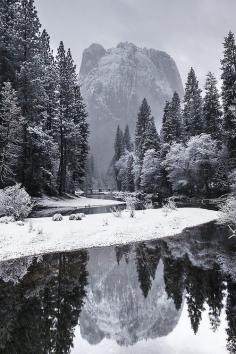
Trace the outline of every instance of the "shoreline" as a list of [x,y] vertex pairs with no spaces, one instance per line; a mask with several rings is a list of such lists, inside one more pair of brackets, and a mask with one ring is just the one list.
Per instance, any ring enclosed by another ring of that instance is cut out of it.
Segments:
[[[205,209],[195,208],[182,208],[174,211],[165,216],[162,209],[151,209],[143,211],[136,211],[133,219],[129,217],[128,212],[123,212],[122,217],[116,217],[112,214],[100,214],[88,215],[80,221],[69,221],[68,217],[64,217],[62,221],[55,222],[48,218],[26,219],[23,226],[16,225],[18,223],[0,224],[0,262],[30,256],[35,256],[50,253],[73,251],[83,249],[120,245],[125,244],[153,240],[160,238],[169,237],[178,235],[188,228],[199,226],[216,220],[218,216],[218,212]],[[29,231],[31,225],[33,231]]]

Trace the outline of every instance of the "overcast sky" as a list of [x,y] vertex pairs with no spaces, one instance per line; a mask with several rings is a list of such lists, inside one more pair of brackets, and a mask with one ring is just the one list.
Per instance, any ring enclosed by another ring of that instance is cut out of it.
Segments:
[[166,51],[174,58],[179,68],[183,81],[185,81],[187,73],[190,67],[194,67],[202,84],[206,73],[211,69],[219,78],[220,72],[220,59],[222,55],[222,41],[230,29],[236,34],[236,0],[35,0],[42,25],[46,28],[51,37],[53,47],[57,47],[60,40],[64,41],[66,47],[70,47],[77,65],[80,65],[83,50],[94,42],[102,44],[107,49],[115,46],[122,41],[128,41],[142,47],[153,48]]

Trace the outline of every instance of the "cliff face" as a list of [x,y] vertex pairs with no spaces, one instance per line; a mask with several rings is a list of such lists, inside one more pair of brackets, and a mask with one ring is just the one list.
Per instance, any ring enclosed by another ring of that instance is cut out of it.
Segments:
[[138,109],[144,97],[146,97],[151,107],[158,128],[160,128],[164,105],[166,100],[170,99],[174,91],[177,91],[182,98],[183,92],[183,88],[181,79],[176,65],[174,61],[169,55],[164,52],[152,49],[140,48],[131,43],[121,43],[115,48],[105,50],[100,44],[93,44],[84,51],[81,65],[80,74],[81,90],[88,108],[91,137],[91,150],[99,162],[101,169],[107,168],[113,154],[113,145],[116,128],[119,123],[122,128],[128,123],[132,133],[134,130]]

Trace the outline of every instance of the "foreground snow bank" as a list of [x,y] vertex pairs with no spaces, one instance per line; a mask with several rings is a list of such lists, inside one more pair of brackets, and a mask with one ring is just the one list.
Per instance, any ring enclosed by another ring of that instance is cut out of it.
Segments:
[[158,238],[175,235],[182,232],[185,228],[194,226],[212,221],[218,218],[218,212],[203,209],[191,208],[183,208],[173,211],[166,216],[161,209],[141,211],[135,211],[135,218],[130,218],[128,213],[124,212],[121,217],[116,217],[112,214],[105,214],[89,215],[80,221],[70,221],[68,216],[63,218],[63,221],[54,222],[49,218],[27,219],[24,226],[20,226],[15,223],[5,224],[0,224],[0,260],[5,260],[14,258],[58,251],[66,251],[84,248],[112,245],[116,245]]

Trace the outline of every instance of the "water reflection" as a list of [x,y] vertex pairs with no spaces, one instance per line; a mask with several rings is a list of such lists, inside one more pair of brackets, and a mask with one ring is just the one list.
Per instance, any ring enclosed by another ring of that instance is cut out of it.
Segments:
[[[223,312],[226,316],[225,347],[230,354],[236,353],[236,267],[234,246],[227,244],[227,230],[214,224],[211,224],[189,230],[176,237],[172,237],[161,240],[117,247],[101,248],[69,253],[48,255],[41,257],[30,257],[0,264],[0,353],[9,354],[38,353],[70,353],[75,345],[74,353],[89,353],[90,348],[93,353],[103,353],[99,349],[101,345],[113,353],[118,353],[115,348],[120,347],[123,353],[134,353],[128,348],[138,348],[138,344],[148,340],[149,348],[156,348],[164,338],[169,345],[174,332],[187,326],[198,336],[201,326],[210,326],[212,333],[218,334]],[[209,348],[214,352],[216,345],[212,339],[208,337],[205,342],[199,343],[199,353],[210,353]],[[187,347],[188,337],[181,345],[181,350],[174,353],[191,353]],[[87,342],[87,351],[80,351],[82,340]],[[184,322],[186,312],[189,318],[189,324]],[[173,353],[163,347],[162,353]],[[140,352],[149,354],[147,347]]]

